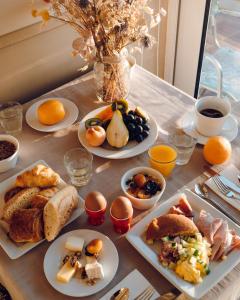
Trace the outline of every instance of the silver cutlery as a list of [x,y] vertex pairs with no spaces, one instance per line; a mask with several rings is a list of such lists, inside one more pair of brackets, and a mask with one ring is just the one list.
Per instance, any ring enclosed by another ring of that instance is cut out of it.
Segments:
[[220,175],[218,177],[222,183],[226,186],[231,190],[234,192],[238,193],[239,195],[240,193],[240,187],[230,180],[224,176]]
[[210,198],[209,198],[208,194],[208,190],[205,184],[195,184],[194,192],[199,196],[205,200],[209,202],[214,204],[218,209],[220,211],[235,223],[240,226],[240,221],[238,220],[229,213],[223,209],[221,205],[216,201]]
[[237,177],[239,182],[240,182],[240,173]]
[[240,195],[237,194],[232,191],[229,187],[230,186],[225,185],[222,181],[220,177],[221,176],[215,175],[217,176],[213,176],[212,178],[217,187],[219,191],[227,197],[229,198],[233,198],[239,200],[240,200]]
[[135,298],[133,299],[136,300],[150,300],[154,293],[154,288],[151,286],[149,286]]
[[129,289],[127,288],[122,288],[120,289],[111,296],[110,300],[128,300],[129,298]]

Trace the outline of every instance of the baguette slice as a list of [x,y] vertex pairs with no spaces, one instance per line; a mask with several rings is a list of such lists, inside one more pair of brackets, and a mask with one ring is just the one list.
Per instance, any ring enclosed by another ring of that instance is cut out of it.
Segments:
[[30,205],[32,197],[33,197],[41,190],[37,187],[32,187],[34,188],[26,188],[22,190],[19,192],[9,200],[8,201],[4,206],[3,209],[3,214],[2,218],[7,222],[10,222],[11,216],[12,218],[13,213],[19,209],[26,208]]
[[72,186],[68,185],[54,195],[48,202],[45,206],[43,215],[44,223],[44,230],[45,236],[48,241],[52,241],[58,234],[62,228],[64,226],[71,216],[73,211],[77,208],[78,204],[78,194],[76,188]]

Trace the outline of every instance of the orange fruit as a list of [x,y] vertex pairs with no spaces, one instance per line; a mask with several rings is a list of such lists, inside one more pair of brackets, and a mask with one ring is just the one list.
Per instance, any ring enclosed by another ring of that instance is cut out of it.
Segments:
[[43,103],[38,107],[37,112],[38,118],[40,122],[41,123],[45,125],[53,125],[63,120],[65,116],[65,110],[63,105],[60,101],[52,99],[50,100],[48,100]]
[[230,142],[225,138],[221,136],[217,136],[213,137],[210,137],[204,147],[203,152],[204,157],[206,161],[213,165],[217,164],[221,164],[225,162],[229,159],[230,159],[232,150]]

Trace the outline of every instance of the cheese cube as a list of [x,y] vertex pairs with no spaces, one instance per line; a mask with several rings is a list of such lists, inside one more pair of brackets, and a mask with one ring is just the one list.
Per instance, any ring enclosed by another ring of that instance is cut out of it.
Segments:
[[65,248],[71,251],[77,252],[79,252],[77,251],[82,252],[82,251],[84,244],[84,240],[80,237],[79,237],[72,236],[68,237],[66,242],[65,244]]
[[85,265],[85,269],[88,279],[103,279],[104,277],[103,268],[101,264],[96,261],[96,262],[88,264]]
[[72,267],[69,261],[67,261],[62,267],[57,274],[57,280],[63,283],[68,283],[74,275],[77,269],[78,265],[79,264],[75,264],[75,265],[76,266]]

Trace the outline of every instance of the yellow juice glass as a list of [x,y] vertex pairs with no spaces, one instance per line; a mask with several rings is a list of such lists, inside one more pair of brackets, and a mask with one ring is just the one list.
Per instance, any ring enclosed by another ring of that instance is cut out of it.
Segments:
[[168,145],[163,144],[161,145],[156,145],[150,148],[148,152],[149,158],[149,162],[151,166],[152,167],[156,169],[166,177],[168,177],[172,172],[176,164],[177,152],[174,148]]

